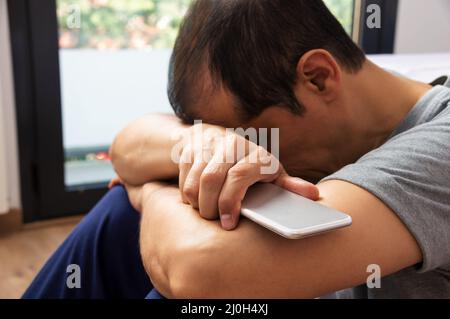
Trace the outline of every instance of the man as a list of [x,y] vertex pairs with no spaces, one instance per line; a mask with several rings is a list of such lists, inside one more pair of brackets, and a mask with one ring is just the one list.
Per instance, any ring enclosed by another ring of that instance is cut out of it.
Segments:
[[[143,297],[152,285],[145,278],[144,268],[156,289],[168,298],[196,297],[312,298],[334,293],[336,297],[371,298],[450,298],[450,181],[450,90],[442,85],[433,86],[395,76],[372,64],[352,41],[321,1],[199,0],[194,3],[183,24],[171,60],[169,97],[179,120],[167,115],[149,115],[126,128],[115,140],[111,152],[114,165],[136,211],[131,208],[122,187],[115,187],[85,219],[47,264],[24,297]],[[351,227],[303,240],[286,240],[244,219],[239,221],[240,204],[248,188],[258,182],[271,182],[349,214],[354,221]],[[227,134],[223,128],[280,128],[279,167],[270,174],[263,174],[261,168],[278,160],[265,149],[235,134]],[[77,263],[84,272],[83,287],[78,290],[67,289],[65,267]],[[381,287],[370,289],[365,285],[370,264],[379,267],[382,276]],[[223,159],[241,143],[245,143],[245,152],[229,161]],[[140,247],[144,269],[139,261],[136,236],[139,219],[137,211],[141,212]],[[190,126],[196,118],[204,121],[206,130],[199,134],[197,126]],[[172,139],[175,130],[190,138],[181,141]],[[178,187],[159,182],[178,177]],[[182,159],[178,165],[173,160],[174,153]]]

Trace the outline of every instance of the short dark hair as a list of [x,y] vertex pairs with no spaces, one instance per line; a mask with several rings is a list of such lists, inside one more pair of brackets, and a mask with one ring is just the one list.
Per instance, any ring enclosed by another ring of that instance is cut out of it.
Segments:
[[190,110],[194,104],[200,103],[202,81],[206,70],[214,88],[221,86],[231,92],[237,103],[237,107],[247,119],[257,116],[266,108],[273,106],[287,107],[295,114],[303,114],[304,108],[295,96],[293,88],[297,80],[296,67],[300,58],[307,52],[313,49],[324,49],[331,53],[343,68],[352,73],[360,70],[365,60],[365,54],[353,41],[327,7],[322,0],[195,0],[190,8],[181,26],[174,48],[170,63],[168,92],[170,102],[176,114],[188,122],[192,121]]

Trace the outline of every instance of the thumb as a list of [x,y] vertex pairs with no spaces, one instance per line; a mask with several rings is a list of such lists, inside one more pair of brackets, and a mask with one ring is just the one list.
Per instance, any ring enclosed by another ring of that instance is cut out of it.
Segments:
[[317,186],[313,184],[302,179],[296,177],[292,177],[286,174],[282,174],[279,178],[275,180],[275,184],[289,191],[309,199],[315,201],[319,200],[319,190]]

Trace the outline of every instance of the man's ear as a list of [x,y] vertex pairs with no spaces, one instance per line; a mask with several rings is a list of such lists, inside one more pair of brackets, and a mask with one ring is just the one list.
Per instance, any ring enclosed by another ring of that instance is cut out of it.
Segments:
[[316,49],[306,52],[299,61],[297,67],[297,71],[298,83],[303,85],[310,92],[321,96],[329,100],[335,99],[337,91],[340,86],[342,73],[341,68],[333,56],[328,51],[321,49]]

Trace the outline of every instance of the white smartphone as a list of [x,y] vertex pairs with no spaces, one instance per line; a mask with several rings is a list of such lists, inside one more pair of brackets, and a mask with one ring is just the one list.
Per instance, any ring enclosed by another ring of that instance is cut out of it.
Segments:
[[251,187],[248,191],[242,203],[241,214],[256,223],[288,239],[299,239],[315,235],[351,225],[353,220],[348,215],[315,202],[281,188],[273,184],[265,183],[260,183]]

